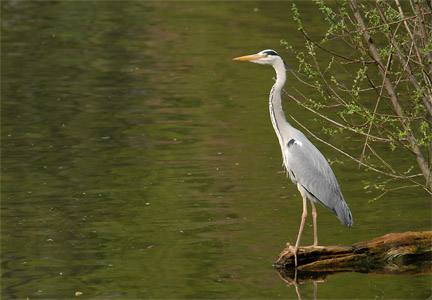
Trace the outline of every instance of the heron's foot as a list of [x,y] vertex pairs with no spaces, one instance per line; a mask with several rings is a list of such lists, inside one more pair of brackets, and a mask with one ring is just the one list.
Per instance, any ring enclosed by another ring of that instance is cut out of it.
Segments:
[[326,247],[324,246],[315,245],[312,245],[308,246],[303,246],[299,248],[314,249],[323,249]]
[[298,248],[292,245],[288,242],[287,244],[286,242],[286,247],[284,251],[280,254],[279,258],[283,257],[284,256],[289,253],[293,253],[294,257],[295,266],[297,266],[297,256]]
[[312,245],[310,246],[301,246],[296,249],[297,248],[290,246],[293,247],[289,250],[292,252],[293,252],[294,258],[294,262],[296,268],[298,265],[297,255],[299,252],[299,251],[303,253],[307,250],[312,249],[321,249],[325,248],[324,246]]
[[291,250],[291,251],[295,249],[295,247],[288,242],[286,244],[286,248]]
[[286,249],[285,247],[284,251],[281,252],[279,256],[279,259],[286,255],[287,254],[294,251],[295,248],[288,242],[286,245]]

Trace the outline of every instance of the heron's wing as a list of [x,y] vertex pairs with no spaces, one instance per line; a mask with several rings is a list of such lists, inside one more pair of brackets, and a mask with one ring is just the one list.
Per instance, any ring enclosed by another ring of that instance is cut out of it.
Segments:
[[284,155],[287,155],[286,160],[286,166],[291,177],[305,189],[308,193],[310,199],[320,203],[336,214],[343,224],[347,226],[352,226],[352,215],[344,199],[335,176],[330,166],[327,161],[318,149],[305,137],[302,139],[291,139],[287,144]]

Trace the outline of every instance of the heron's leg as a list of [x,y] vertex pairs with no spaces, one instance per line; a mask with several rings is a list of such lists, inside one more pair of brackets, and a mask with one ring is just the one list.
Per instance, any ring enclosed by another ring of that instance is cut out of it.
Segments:
[[294,284],[297,295],[299,300],[302,300],[302,297],[300,291],[300,287],[298,282],[294,282],[293,284]]
[[317,227],[317,212],[316,207],[313,201],[311,199],[312,213],[313,220],[314,236],[314,241],[313,246],[318,246],[318,242]]
[[317,281],[313,281],[314,289],[314,300],[315,300],[319,299],[317,297],[317,283],[318,285]]
[[302,196],[303,202],[303,210],[301,222],[297,239],[294,249],[295,266],[297,266],[297,253],[300,243],[302,233],[305,223],[307,215],[307,201],[305,192],[304,192],[302,187],[298,184],[298,187],[300,192]]

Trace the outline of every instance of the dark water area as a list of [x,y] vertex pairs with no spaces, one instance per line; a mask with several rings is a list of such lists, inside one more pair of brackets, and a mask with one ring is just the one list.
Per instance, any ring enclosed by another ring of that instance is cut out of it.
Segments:
[[[73,299],[78,291],[80,298],[165,299],[170,298],[219,299],[297,299],[296,289],[282,280],[272,266],[286,242],[295,243],[302,210],[301,199],[297,189],[283,173],[279,146],[268,115],[268,93],[272,85],[273,70],[269,67],[233,62],[231,58],[273,47],[288,63],[296,67],[296,61],[280,44],[280,39],[289,40],[293,46],[301,48],[303,40],[292,21],[291,2],[272,2],[30,1],[2,1],[1,183],[1,292],[2,298]],[[346,229],[334,215],[320,205],[318,223],[320,242],[325,245],[348,245],[392,232],[431,230],[430,197],[421,190],[404,189],[390,193],[374,202],[367,201],[377,195],[362,188],[377,179],[377,174],[357,170],[357,165],[315,140],[311,139],[327,158],[345,163],[332,165],[355,221],[353,228]],[[430,275],[392,276],[346,273],[332,276],[317,284],[317,299],[428,298],[432,292]],[[322,125],[313,121],[314,117],[293,102],[286,101],[284,110],[320,136]],[[300,10],[310,17],[310,27],[318,29],[325,25],[315,6],[308,2],[298,2]],[[308,218],[302,242],[306,245],[313,241],[312,220]],[[303,298],[314,298],[314,284],[300,285]],[[335,136],[330,142],[350,148],[349,136]],[[292,75],[285,86],[288,90],[296,83]],[[404,159],[389,151],[389,157],[397,161]]]

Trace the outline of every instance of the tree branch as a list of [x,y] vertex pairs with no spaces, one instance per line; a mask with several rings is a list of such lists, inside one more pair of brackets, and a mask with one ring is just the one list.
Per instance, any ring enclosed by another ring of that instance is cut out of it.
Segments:
[[[297,103],[306,109],[322,118],[323,119],[343,129],[348,130],[355,133],[366,136],[366,134],[362,132],[356,130],[350,127],[344,125],[335,121],[334,120],[327,117],[315,110],[307,106],[295,97],[284,90],[285,94],[292,99]],[[369,136],[369,137],[377,141],[384,142],[392,142],[392,140],[376,136],[370,135]]]
[[349,0],[352,10],[357,21],[363,33],[363,37],[365,41],[368,46],[370,55],[372,56],[376,63],[381,76],[384,80],[385,86],[390,98],[397,116],[400,118],[400,122],[403,128],[406,133],[408,140],[412,149],[415,154],[417,162],[427,182],[428,186],[432,189],[432,179],[431,172],[425,159],[418,145],[417,144],[416,139],[411,131],[407,126],[403,120],[403,115],[401,107],[398,100],[397,95],[393,86],[390,80],[386,77],[385,72],[386,68],[382,63],[379,56],[378,51],[373,40],[368,31],[364,22],[363,18],[360,13],[356,4],[355,0]]
[[[418,90],[420,90],[420,86],[418,82],[412,72],[408,62],[404,57],[398,45],[394,36],[390,30],[389,32],[388,32],[391,44],[395,50],[399,58],[404,66],[406,70],[406,72],[410,80],[414,87]],[[422,99],[422,100],[429,113],[430,116],[432,116],[432,99],[427,99],[425,94],[423,92]],[[376,5],[377,9],[377,10],[384,25],[389,25],[379,5]],[[420,62],[421,61],[419,56],[418,58]],[[415,43],[413,43],[415,49]]]
[[[291,118],[300,126],[313,137],[324,144],[330,147],[349,158],[355,161],[361,165],[376,172],[393,178],[402,179],[407,179],[416,177],[419,175],[412,175],[408,176],[404,175],[397,175],[380,170],[370,165],[364,163],[349,154],[329,143],[323,140],[315,135],[308,129],[294,118],[294,117],[290,115]],[[414,181],[417,185],[422,185],[418,183]]]

